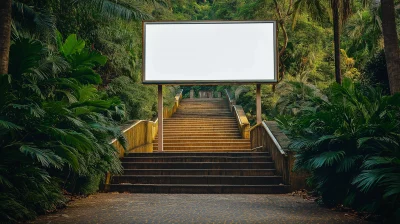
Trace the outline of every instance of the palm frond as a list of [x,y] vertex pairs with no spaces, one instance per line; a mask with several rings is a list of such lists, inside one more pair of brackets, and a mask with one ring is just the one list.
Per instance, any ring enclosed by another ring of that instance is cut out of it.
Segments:
[[27,145],[23,145],[19,147],[20,151],[26,155],[30,155],[33,159],[34,158],[38,160],[42,166],[46,167],[50,167],[50,166],[54,167],[58,169],[61,169],[63,164],[62,159],[51,151],[52,150],[45,149],[41,149],[37,148],[34,146]]
[[324,152],[317,156],[311,160],[312,165],[316,168],[319,168],[325,166],[332,166],[333,164],[338,162],[342,160],[344,157],[346,153],[343,151],[327,151],[329,152]]

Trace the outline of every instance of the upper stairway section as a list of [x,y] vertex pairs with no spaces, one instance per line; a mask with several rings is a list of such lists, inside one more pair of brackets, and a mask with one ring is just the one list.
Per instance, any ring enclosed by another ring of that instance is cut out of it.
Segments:
[[[164,137],[164,151],[176,151],[199,152],[205,151],[209,152],[234,151],[246,151],[250,150],[250,143],[249,139],[243,139],[239,129],[237,120],[234,115],[234,113],[230,110],[228,101],[223,98],[200,98],[196,99],[183,99],[180,103],[179,107],[171,118],[164,119],[163,129]],[[158,135],[154,142],[153,147],[154,152],[158,150]]]
[[171,118],[190,118],[194,119],[199,118],[218,118],[216,119],[225,118],[234,118],[229,108],[229,106],[226,100],[222,98],[201,98],[197,99],[184,99],[182,100],[179,108],[176,112]]

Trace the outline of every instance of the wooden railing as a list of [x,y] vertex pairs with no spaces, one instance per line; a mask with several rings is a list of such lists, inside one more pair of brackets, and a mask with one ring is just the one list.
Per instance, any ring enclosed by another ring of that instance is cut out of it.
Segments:
[[233,100],[231,98],[229,94],[228,90],[225,89],[225,94],[226,94],[229,105],[230,110],[233,112],[236,119],[238,123],[238,127],[240,131],[242,138],[246,139],[250,138],[250,131],[249,133],[250,128],[250,124],[242,107],[243,106],[237,105],[234,104],[237,103]]
[[290,189],[293,190],[303,189],[306,187],[305,180],[308,174],[297,172],[293,172],[294,158],[295,153],[287,149],[290,142],[286,135],[281,132],[276,122],[272,121],[263,121],[262,123],[252,127],[250,130],[250,134],[251,148],[256,148],[260,151],[264,151],[269,152],[275,164],[276,174],[282,176],[284,184],[290,185]]
[[[153,142],[158,132],[158,119],[157,119],[153,121],[144,120],[140,120],[135,122],[130,126],[124,129],[123,133],[126,139],[129,150],[126,150],[130,153],[153,153]],[[174,104],[172,108],[164,107],[163,112],[164,118],[169,118],[175,113],[179,106],[179,104],[182,98],[182,89],[174,96],[175,100]],[[118,150],[120,158],[122,158],[126,152],[125,151],[120,143],[115,139],[110,143]]]
[[[149,153],[153,152],[153,145],[152,143],[157,133],[158,129],[158,120],[154,121],[142,120],[138,120],[128,127],[122,131],[127,141],[127,145],[129,149],[128,152],[132,153]],[[118,150],[120,158],[124,157],[125,151],[122,145],[115,139],[110,143]]]
[[166,107],[164,107],[163,116],[165,118],[169,118],[175,113],[179,106],[179,104],[182,98],[183,89],[182,89],[180,90],[179,90],[177,94],[176,94],[174,98],[175,98],[175,101],[173,107],[171,109]]
[[[140,120],[136,121],[122,131],[127,141],[128,150],[126,152],[122,145],[115,138],[110,142],[118,151],[120,158],[124,157],[125,153],[153,153],[153,140],[155,139],[158,132],[158,119],[153,121],[145,120]],[[164,118],[169,118],[175,113],[179,106],[180,102],[182,98],[182,94],[183,90],[181,88],[175,96],[175,101],[173,107],[170,109],[166,107],[163,108],[163,112]],[[106,174],[106,183],[105,190],[110,183],[111,176],[108,171]]]
[[229,107],[232,113],[233,110],[233,106],[236,105],[236,101],[232,99],[227,89],[225,89],[225,94],[227,98],[229,105]]

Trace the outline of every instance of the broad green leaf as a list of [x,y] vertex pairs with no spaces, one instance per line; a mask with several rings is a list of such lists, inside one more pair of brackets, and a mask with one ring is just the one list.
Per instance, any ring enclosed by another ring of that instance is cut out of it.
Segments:
[[72,35],[68,36],[61,48],[60,50],[63,55],[68,58],[70,56],[73,54],[74,54],[83,50],[85,46],[85,42],[82,40],[78,40],[76,34],[70,34]]

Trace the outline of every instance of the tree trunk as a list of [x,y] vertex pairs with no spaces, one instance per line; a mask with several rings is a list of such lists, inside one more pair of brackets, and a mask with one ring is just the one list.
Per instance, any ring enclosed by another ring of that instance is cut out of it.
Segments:
[[339,0],[332,0],[332,8],[333,18],[334,38],[334,47],[335,67],[335,74],[336,82],[340,84],[342,83],[341,71],[340,54],[340,30],[339,25],[340,21],[339,14]]
[[0,74],[8,74],[9,53],[10,45],[11,23],[11,0],[0,0]]
[[400,53],[399,49],[398,38],[396,28],[395,15],[394,4],[394,0],[381,0],[382,14],[382,25],[384,40],[384,48],[387,67],[388,75],[390,90],[391,94],[398,93],[400,92]]
[[284,42],[282,47],[280,51],[278,56],[280,67],[281,68],[279,71],[280,74],[278,78],[279,80],[283,80],[285,74],[285,70],[283,60],[281,60],[286,49],[288,44],[288,35],[285,26],[285,21],[283,17],[280,9],[277,0],[274,0],[275,5],[277,14],[279,21],[278,20],[279,26],[280,26],[283,33],[284,38]]

